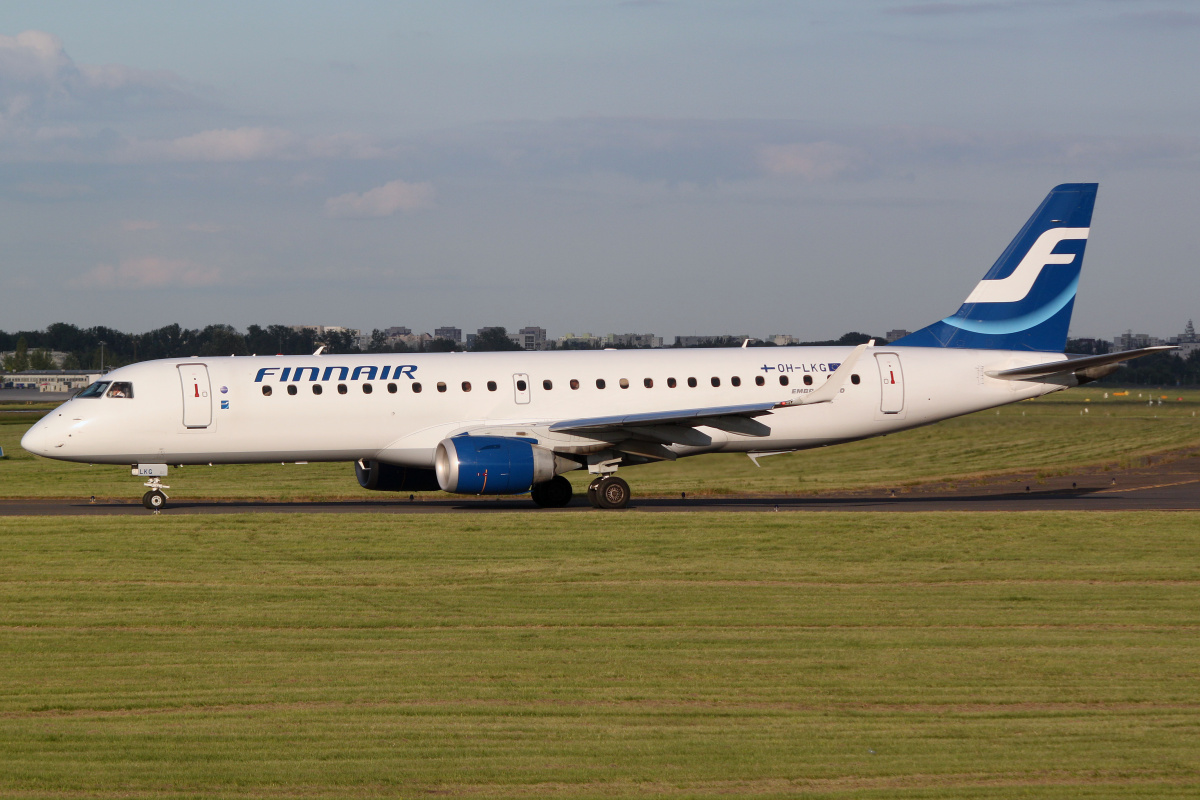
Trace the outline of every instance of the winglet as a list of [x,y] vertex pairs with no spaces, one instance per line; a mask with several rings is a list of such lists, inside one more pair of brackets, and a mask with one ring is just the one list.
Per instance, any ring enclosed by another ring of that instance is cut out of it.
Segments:
[[812,392],[797,399],[780,403],[779,407],[798,405],[805,405],[830,402],[838,395],[856,363],[867,348],[874,347],[876,341],[872,339],[867,342],[857,346],[851,353],[827,379],[825,383]]

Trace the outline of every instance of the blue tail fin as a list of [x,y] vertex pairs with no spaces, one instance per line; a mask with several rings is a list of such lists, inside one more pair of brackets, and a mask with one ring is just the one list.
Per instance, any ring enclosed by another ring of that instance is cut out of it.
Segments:
[[891,343],[904,346],[944,347],[1062,352],[1065,346],[1098,184],[1064,184],[1054,188],[955,314]]

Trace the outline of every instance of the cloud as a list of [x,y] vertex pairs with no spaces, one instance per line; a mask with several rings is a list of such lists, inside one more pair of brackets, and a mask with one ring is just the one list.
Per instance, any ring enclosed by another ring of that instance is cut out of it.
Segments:
[[133,140],[127,143],[120,159],[134,162],[157,161],[190,162],[237,162],[295,157],[296,138],[289,132],[277,129],[257,127],[211,130],[169,140]]
[[0,35],[0,130],[19,124],[37,123],[47,117],[70,116],[89,119],[117,109],[174,108],[194,103],[195,99],[184,89],[182,81],[172,73],[165,71],[148,71],[122,65],[79,65],[66,53],[59,38],[47,32],[31,30],[12,36]]
[[223,282],[220,268],[205,267],[186,260],[171,260],[152,257],[122,260],[116,265],[102,263],[82,275],[67,282],[70,288],[82,290],[97,289],[158,289],[171,287],[194,288],[210,286]]
[[432,206],[434,191],[431,183],[407,183],[401,180],[395,180],[360,194],[349,193],[327,199],[325,209],[327,216],[338,218],[373,218],[390,216],[399,211],[413,211]]
[[862,162],[865,158],[853,148],[827,141],[765,146],[760,149],[760,162],[766,171],[774,175],[798,177],[813,181],[829,180],[841,176]]

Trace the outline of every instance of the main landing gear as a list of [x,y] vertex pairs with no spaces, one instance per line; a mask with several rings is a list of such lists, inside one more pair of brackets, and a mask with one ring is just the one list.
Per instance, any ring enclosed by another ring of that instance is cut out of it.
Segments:
[[590,483],[587,492],[589,501],[593,507],[601,509],[623,509],[627,507],[631,496],[630,488],[627,482],[622,479],[611,474],[606,474],[597,478]]
[[565,477],[559,475],[548,481],[534,485],[531,491],[531,498],[539,507],[548,508],[559,508],[566,507],[572,499],[573,491],[571,484]]
[[[630,488],[627,482],[611,474],[605,474],[590,482],[587,491],[588,500],[593,507],[601,509],[623,509],[627,507],[631,496]],[[549,481],[534,485],[530,493],[532,499],[537,506],[545,508],[561,508],[567,506],[572,498],[572,486],[566,478],[560,475]]]

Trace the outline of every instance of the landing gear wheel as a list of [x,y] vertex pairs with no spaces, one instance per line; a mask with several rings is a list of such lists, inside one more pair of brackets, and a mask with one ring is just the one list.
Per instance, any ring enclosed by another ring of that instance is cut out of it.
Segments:
[[606,476],[597,482],[595,491],[597,507],[605,509],[623,509],[627,507],[631,494],[629,485],[622,479],[615,476]]
[[597,491],[600,484],[605,478],[602,476],[590,482],[587,489],[587,497],[590,505],[594,508],[601,508],[599,501]]
[[539,507],[548,508],[561,508],[567,506],[572,499],[573,489],[569,481],[564,477],[560,475],[546,482],[534,485],[531,491],[531,498]]
[[144,507],[150,510],[159,510],[165,505],[167,498],[163,492],[157,490],[153,490],[144,494],[142,500]]

